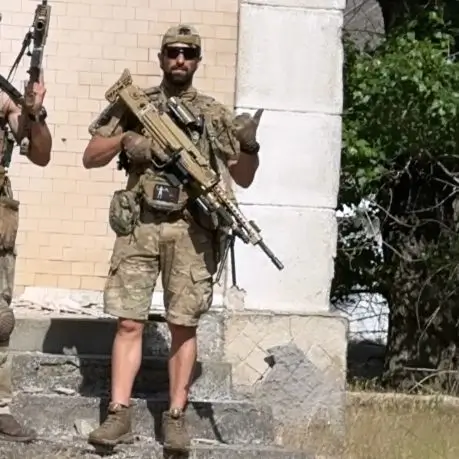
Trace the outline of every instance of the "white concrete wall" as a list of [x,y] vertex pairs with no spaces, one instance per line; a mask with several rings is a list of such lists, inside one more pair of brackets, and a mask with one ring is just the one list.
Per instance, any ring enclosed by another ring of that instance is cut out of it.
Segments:
[[341,134],[342,88],[342,67],[343,57],[341,36],[343,0],[249,0],[242,0],[240,8],[238,61],[236,84],[236,106],[239,112],[246,111],[253,113],[256,108],[265,108],[259,131],[261,168],[254,184],[249,190],[237,190],[242,210],[259,225],[267,243],[286,266],[280,273],[259,248],[238,244],[236,252],[239,285],[244,291],[244,308],[287,312],[308,313],[329,311],[329,292],[334,269],[334,259],[336,248],[336,224],[335,211],[339,182]]

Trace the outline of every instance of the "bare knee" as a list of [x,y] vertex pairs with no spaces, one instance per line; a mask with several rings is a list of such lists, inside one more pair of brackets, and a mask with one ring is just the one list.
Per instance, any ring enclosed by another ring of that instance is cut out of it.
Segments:
[[144,323],[130,319],[119,319],[118,322],[117,335],[124,337],[128,337],[132,339],[140,338],[142,335],[144,327]]
[[196,333],[197,327],[192,327],[168,323],[169,329],[171,333],[172,341],[183,342],[187,341],[196,337]]

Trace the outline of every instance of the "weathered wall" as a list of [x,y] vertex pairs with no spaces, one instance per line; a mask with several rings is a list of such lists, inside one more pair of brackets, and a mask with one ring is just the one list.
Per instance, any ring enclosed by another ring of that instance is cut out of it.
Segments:
[[[45,58],[45,76],[47,87],[46,104],[49,114],[49,122],[54,141],[51,164],[45,169],[36,168],[16,154],[10,171],[16,196],[21,202],[16,285],[16,295],[27,286],[99,290],[103,287],[114,236],[107,223],[107,210],[112,192],[125,183],[124,174],[116,170],[115,162],[105,169],[88,171],[82,167],[81,157],[88,138],[87,127],[105,105],[104,92],[119,76],[125,67],[129,68],[140,85],[151,85],[159,82],[159,70],[156,57],[162,33],[170,26],[181,22],[190,22],[197,26],[204,39],[204,59],[196,81],[197,87],[233,107],[237,38],[238,0],[99,0],[55,0],[50,3],[52,7],[52,18]],[[22,40],[33,19],[36,0],[15,0],[1,2],[3,18],[0,28],[0,72],[5,76],[21,47]],[[15,81],[17,88],[26,77],[24,65],[16,73]],[[29,65],[27,57],[22,63]]]

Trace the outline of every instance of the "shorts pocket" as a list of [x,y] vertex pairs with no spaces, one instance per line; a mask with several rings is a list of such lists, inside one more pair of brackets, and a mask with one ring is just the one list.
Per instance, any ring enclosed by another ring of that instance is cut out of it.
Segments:
[[191,265],[190,275],[193,285],[191,288],[191,296],[194,300],[193,312],[195,317],[198,317],[202,314],[207,312],[211,308],[213,299],[213,288],[212,275],[206,267],[202,265]]
[[195,283],[200,283],[200,282],[208,280],[212,278],[212,274],[209,271],[206,266],[198,265],[192,265],[190,271],[191,278],[194,284]]

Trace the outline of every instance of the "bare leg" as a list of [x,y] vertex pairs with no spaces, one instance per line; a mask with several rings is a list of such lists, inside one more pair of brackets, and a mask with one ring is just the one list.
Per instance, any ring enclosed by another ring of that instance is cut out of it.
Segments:
[[113,403],[129,406],[133,385],[137,374],[140,368],[142,357],[142,335],[144,326],[143,323],[126,319],[120,319],[118,323],[118,329],[114,340],[112,352],[112,395],[111,399]]
[[130,408],[130,399],[135,378],[140,368],[141,360],[143,323],[131,320],[124,319],[120,319],[118,323],[118,329],[114,340],[112,352],[112,383],[111,402],[108,409],[108,415],[105,421],[96,429],[89,434],[89,443],[113,446],[123,442],[131,442],[133,437],[132,432]]
[[176,408],[183,410],[187,402],[192,376],[197,356],[197,350],[196,327],[187,327],[169,324],[172,339],[170,356],[169,359],[170,409]]

